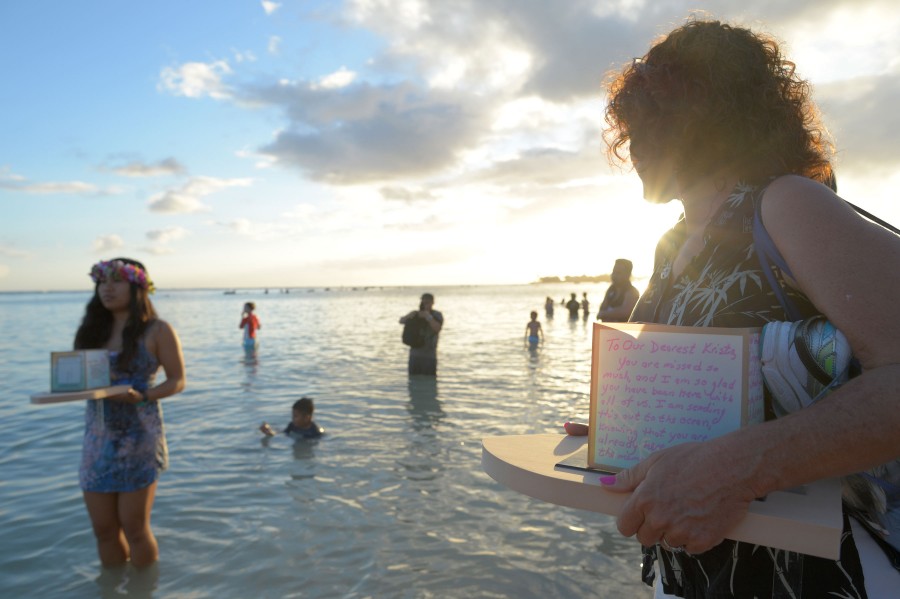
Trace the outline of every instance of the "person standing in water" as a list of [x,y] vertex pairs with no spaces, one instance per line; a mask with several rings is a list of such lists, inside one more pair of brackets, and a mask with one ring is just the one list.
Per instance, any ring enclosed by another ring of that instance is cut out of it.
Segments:
[[400,324],[406,325],[408,321],[418,319],[423,342],[418,346],[410,346],[408,365],[408,374],[436,375],[437,361],[436,350],[438,339],[443,323],[442,313],[433,309],[434,301],[434,296],[428,292],[421,296],[420,309],[412,311],[399,319]]
[[254,351],[258,345],[258,341],[256,335],[257,330],[262,328],[258,318],[255,314],[255,302],[246,302],[243,307],[241,320],[239,325],[239,329],[243,329],[243,347],[248,351]]
[[[85,429],[79,478],[85,504],[91,521],[101,563],[104,567],[119,566],[130,560],[135,567],[148,566],[158,560],[158,544],[149,524],[159,475],[169,464],[160,400],[181,392],[185,385],[184,362],[179,337],[169,324],[159,319],[149,298],[155,288],[142,263],[126,258],[96,263],[89,273],[96,287],[75,337],[74,349],[109,349],[111,384],[130,386],[126,392],[103,399],[86,401]],[[166,381],[154,387],[154,378],[161,365]]]
[[578,313],[581,305],[577,299],[575,293],[571,293],[571,298],[565,305],[569,312],[569,316],[570,320],[578,320]]
[[631,283],[631,277],[633,266],[631,261],[626,259],[616,259],[613,270],[610,276],[611,284],[607,290],[595,319],[605,322],[626,322],[639,298],[639,292]]
[[527,340],[530,346],[536,346],[543,338],[543,332],[541,324],[537,319],[538,314],[535,310],[530,313],[530,320],[526,325],[525,331]]

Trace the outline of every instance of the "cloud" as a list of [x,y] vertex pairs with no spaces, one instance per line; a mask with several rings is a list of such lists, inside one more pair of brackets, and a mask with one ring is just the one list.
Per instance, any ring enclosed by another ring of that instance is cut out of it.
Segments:
[[407,253],[389,256],[361,256],[345,259],[326,261],[322,263],[322,269],[347,270],[355,271],[376,270],[413,269],[419,267],[433,267],[438,265],[453,264],[478,255],[479,251],[469,246],[457,246],[432,250],[426,250],[416,249]]
[[0,264],[0,279],[6,278],[10,273],[11,272],[10,268],[6,265],[2,264]]
[[0,245],[0,256],[11,258],[15,258],[20,259],[29,257],[31,255],[27,252],[11,246]]
[[146,246],[139,249],[144,253],[158,256],[167,255],[171,255],[176,252],[171,248],[163,246]]
[[280,52],[280,47],[283,40],[278,36],[273,36],[270,36],[267,47],[268,52],[273,55],[278,55]]
[[193,62],[185,63],[177,67],[167,67],[162,70],[157,88],[161,91],[166,91],[174,95],[192,98],[201,98],[206,96],[220,100],[230,98],[232,94],[222,80],[224,76],[230,74],[232,70],[227,61],[220,60],[209,63]]
[[[192,62],[165,70],[159,86],[169,92],[192,98],[209,97],[232,101],[244,107],[269,107],[281,112],[284,122],[268,142],[259,142],[260,167],[275,163],[319,182],[346,186],[370,183],[381,187],[384,200],[416,201],[414,189],[434,189],[449,181],[480,182],[519,191],[564,185],[607,173],[607,164],[599,149],[599,130],[602,125],[603,83],[607,73],[646,51],[653,39],[682,23],[696,5],[686,0],[651,2],[640,0],[567,0],[564,7],[540,0],[458,0],[452,3],[375,0],[349,0],[343,6],[342,23],[368,32],[385,42],[363,67],[348,66],[304,80],[260,76],[227,86],[224,79],[233,73],[226,61]],[[865,102],[879,113],[855,110],[835,92],[830,108],[835,129],[848,129],[841,146],[853,150],[861,161],[882,151],[869,165],[894,164],[899,147],[891,143],[897,136],[891,101],[899,93],[888,78],[871,83],[876,94]],[[716,17],[762,29],[759,20],[775,23],[784,36],[815,36],[824,24],[831,24],[848,5],[838,0],[785,2],[765,0],[752,4],[737,0],[722,0],[708,5]],[[862,4],[866,10],[895,14],[890,3],[874,0]],[[173,210],[200,210],[202,205],[169,198]],[[870,131],[880,132],[871,149],[859,137]],[[269,37],[269,53],[277,54],[280,37]],[[280,5],[262,3],[268,15]],[[886,121],[887,127],[872,123],[875,118]],[[574,138],[580,128],[585,139]]]
[[234,187],[248,187],[254,182],[250,178],[232,179],[221,179],[210,177],[193,177],[179,189],[171,189],[151,197],[149,201],[149,209],[154,212],[173,214],[174,213],[192,213],[209,211],[210,207],[202,203],[201,199],[223,189]]
[[302,84],[280,85],[246,91],[255,102],[280,106],[289,117],[291,123],[259,151],[286,166],[297,168],[313,179],[339,184],[374,182],[434,173],[454,165],[461,151],[473,145],[489,129],[488,112],[478,106],[482,99],[457,94],[453,91],[429,90],[406,82],[394,85],[378,86],[358,84],[339,89],[318,87]]
[[322,77],[314,87],[328,89],[337,89],[346,87],[352,83],[356,78],[357,74],[343,67],[341,67],[338,71]]
[[607,168],[606,159],[597,146],[573,150],[566,150],[555,148],[533,148],[522,151],[518,156],[507,160],[497,161],[485,169],[476,172],[470,177],[474,181],[501,186],[518,187],[526,186],[551,187],[567,184],[577,180],[595,177],[602,174]]
[[408,203],[419,201],[428,201],[436,199],[436,196],[426,189],[416,188],[410,188],[398,186],[385,186],[379,190],[382,197],[387,200],[400,201]]
[[429,215],[420,221],[391,224],[385,225],[385,228],[390,230],[419,233],[426,232],[433,232],[451,229],[453,225],[443,220],[436,215]]
[[262,0],[261,4],[264,10],[267,15],[271,15],[275,12],[281,7],[281,3],[277,3],[269,0]]
[[182,227],[177,226],[159,230],[151,230],[146,233],[146,237],[152,241],[161,244],[165,244],[183,238],[188,235],[189,231]]
[[128,177],[151,177],[175,175],[183,174],[186,168],[174,158],[170,157],[153,163],[146,163],[139,161],[133,161],[127,164],[110,169],[120,175]]
[[221,225],[234,232],[243,235],[250,235],[253,230],[253,225],[249,219],[239,218],[224,223],[220,223]]
[[837,161],[838,178],[844,168],[872,175],[877,173],[896,172],[900,163],[900,113],[895,109],[900,102],[900,68],[882,75],[863,77],[816,87],[816,97],[830,130],[835,138],[838,152]]
[[30,182],[23,176],[10,172],[6,167],[0,170],[0,189],[34,195],[52,195],[50,194],[93,196],[100,195],[107,195],[120,192],[115,188],[102,189],[95,185],[79,181],[49,182]]
[[254,52],[249,50],[245,51],[233,50],[233,54],[235,62],[239,63],[250,62],[255,62],[257,58]]
[[119,235],[113,234],[108,234],[110,235],[98,236],[93,243],[93,252],[100,254],[121,248],[125,245],[123,240]]

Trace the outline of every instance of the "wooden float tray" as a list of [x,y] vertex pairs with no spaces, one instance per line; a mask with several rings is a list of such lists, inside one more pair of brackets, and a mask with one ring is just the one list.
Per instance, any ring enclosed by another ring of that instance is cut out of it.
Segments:
[[30,397],[33,404],[49,404],[83,400],[102,399],[122,393],[126,392],[132,385],[115,385],[113,386],[105,387],[73,392],[43,393],[32,394]]
[[[484,471],[498,482],[520,493],[558,505],[617,516],[631,493],[616,493],[602,487],[599,480],[603,473],[575,468],[577,464],[587,465],[587,438],[555,434],[488,436],[482,440],[482,464]],[[771,493],[762,501],[753,501],[745,518],[726,534],[726,538],[838,560],[842,528],[841,487],[838,478],[814,482],[798,489]],[[565,461],[568,465],[558,465]]]

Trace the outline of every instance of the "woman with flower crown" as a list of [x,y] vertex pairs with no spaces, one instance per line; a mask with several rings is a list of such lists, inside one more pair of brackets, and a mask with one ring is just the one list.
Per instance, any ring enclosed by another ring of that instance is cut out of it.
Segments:
[[[155,288],[142,263],[126,258],[116,258],[95,264],[90,273],[96,289],[75,337],[74,349],[107,349],[110,353],[111,383],[131,385],[128,391],[102,400],[87,402],[85,434],[79,479],[97,543],[98,552],[102,566],[122,565],[129,559],[136,568],[149,565],[158,560],[158,545],[149,524],[159,474],[167,467],[168,458],[160,400],[180,392],[185,386],[184,363],[179,339],[174,329],[158,318],[149,297]],[[154,387],[155,375],[160,367],[164,370],[166,381]]]

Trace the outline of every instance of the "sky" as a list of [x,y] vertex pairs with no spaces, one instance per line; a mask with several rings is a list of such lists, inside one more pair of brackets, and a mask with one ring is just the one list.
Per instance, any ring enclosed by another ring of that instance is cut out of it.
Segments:
[[813,87],[814,97],[837,144],[836,166],[840,195],[887,220],[900,225],[900,35],[900,4],[892,0],[781,0],[690,2],[675,0],[213,0],[130,2],[115,0],[0,1],[0,291],[91,289],[88,270],[98,260],[124,255],[144,261],[158,288],[374,286],[530,283],[541,277],[608,273],[617,257],[633,259],[636,277],[650,275],[655,242],[680,214],[680,204],[654,206],[642,200],[640,182],[631,168],[609,165],[602,141],[605,75],[646,51],[651,41],[683,22],[693,11],[770,33],[784,42],[787,55]]

